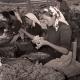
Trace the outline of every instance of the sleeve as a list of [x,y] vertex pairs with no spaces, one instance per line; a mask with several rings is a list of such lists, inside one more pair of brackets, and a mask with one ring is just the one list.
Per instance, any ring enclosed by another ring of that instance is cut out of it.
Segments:
[[69,49],[70,49],[71,43],[71,37],[72,33],[70,27],[71,26],[64,25],[61,30],[60,40],[60,44],[61,46],[66,48]]

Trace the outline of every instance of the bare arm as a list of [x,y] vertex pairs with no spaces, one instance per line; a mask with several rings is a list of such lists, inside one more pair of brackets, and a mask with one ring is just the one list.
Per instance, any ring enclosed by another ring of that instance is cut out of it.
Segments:
[[[43,46],[43,45],[47,45],[54,49],[55,50],[63,54],[67,54],[68,52],[69,47],[70,48],[71,35],[71,31],[69,26],[67,26],[63,25],[61,30],[60,39],[60,46],[54,44],[47,41],[43,39],[42,39],[38,42],[41,44],[38,44],[39,48]],[[36,41],[37,43],[37,40]]]
[[63,54],[67,54],[68,53],[68,49],[60,46],[58,46],[47,41],[47,45],[59,52]]
[[61,53],[63,54],[67,54],[68,53],[68,49],[61,46],[59,46],[49,42],[49,41],[46,40],[45,41],[43,37],[35,36],[33,40],[31,41],[37,45],[36,49],[37,48],[38,49],[45,45],[46,45]]

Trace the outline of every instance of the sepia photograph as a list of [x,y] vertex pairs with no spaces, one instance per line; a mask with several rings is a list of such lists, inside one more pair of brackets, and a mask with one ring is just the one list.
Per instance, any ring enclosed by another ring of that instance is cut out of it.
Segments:
[[0,80],[80,80],[80,0],[0,0]]

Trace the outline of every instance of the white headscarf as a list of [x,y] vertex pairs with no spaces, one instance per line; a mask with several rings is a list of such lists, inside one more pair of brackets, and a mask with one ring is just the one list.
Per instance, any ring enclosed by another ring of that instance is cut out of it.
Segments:
[[40,22],[37,18],[33,13],[28,13],[24,15],[29,18],[29,19],[33,21],[33,25],[34,27],[36,22],[38,24],[41,26]]
[[50,6],[50,8],[49,8],[53,14],[54,16],[56,14],[58,18],[57,19],[57,20],[66,24],[67,25],[69,25],[65,18],[61,12],[60,10],[55,7]]
[[16,11],[14,11],[14,13],[17,19],[22,23],[22,20],[18,12]]
[[4,17],[1,13],[0,16],[0,21],[7,21],[6,17],[5,19]]
[[57,31],[59,27],[58,28],[58,23],[61,22],[66,23],[64,24],[69,25],[65,18],[61,12],[60,10],[55,7],[50,6],[49,9],[45,8],[44,11],[48,12],[50,10],[51,11],[53,16],[56,15],[57,17],[56,22],[55,20],[55,25],[56,31]]

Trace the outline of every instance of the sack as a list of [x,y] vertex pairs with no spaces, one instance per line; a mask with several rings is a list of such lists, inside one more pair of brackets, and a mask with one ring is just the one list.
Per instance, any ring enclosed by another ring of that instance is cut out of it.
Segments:
[[64,67],[69,65],[71,63],[72,59],[72,52],[71,51],[67,54],[69,55],[62,55],[61,58],[57,58],[53,60],[52,60],[45,64],[45,66],[49,66],[54,68],[55,69],[60,69]]
[[0,67],[0,73],[1,77],[0,75],[0,80],[65,80],[64,74],[63,74],[59,72],[54,70],[53,68],[49,67],[45,67],[44,65],[36,63],[37,64],[34,64],[27,59],[19,58],[15,59],[17,58],[12,58],[14,59],[7,59],[7,62],[4,62],[6,63],[1,66],[3,67]]

